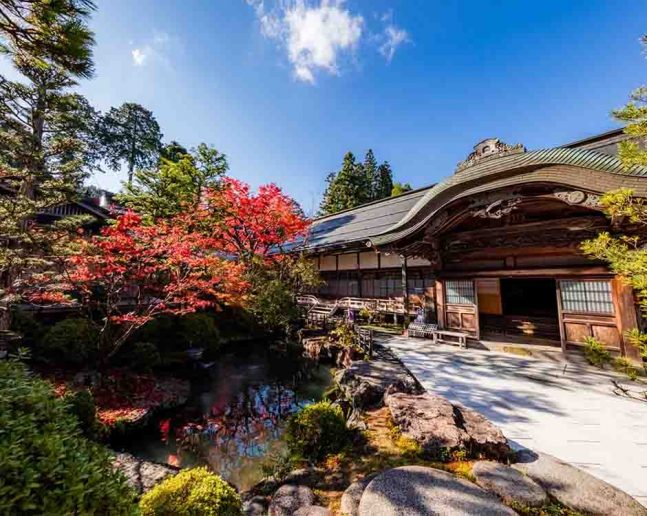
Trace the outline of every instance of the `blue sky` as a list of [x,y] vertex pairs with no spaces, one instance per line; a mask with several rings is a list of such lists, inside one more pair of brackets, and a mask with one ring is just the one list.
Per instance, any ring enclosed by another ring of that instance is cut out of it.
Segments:
[[[317,207],[327,173],[338,168],[346,150],[361,156],[371,146],[379,160],[390,160],[397,179],[421,187],[449,175],[476,142],[490,136],[536,148],[558,145],[616,127],[608,112],[626,102],[629,91],[645,82],[647,64],[637,39],[647,30],[647,10],[641,1],[538,1],[330,0],[100,0],[91,24],[96,33],[96,77],[79,88],[101,110],[129,101],[139,102],[154,112],[167,140],[174,139],[189,147],[205,140],[229,156],[232,175],[256,185],[272,181],[280,185],[310,212]],[[124,176],[110,173],[95,178],[94,183],[115,190]]]

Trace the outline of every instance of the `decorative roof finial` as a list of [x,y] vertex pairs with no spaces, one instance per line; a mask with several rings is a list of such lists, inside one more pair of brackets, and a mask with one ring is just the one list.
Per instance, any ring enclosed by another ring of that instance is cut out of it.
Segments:
[[480,142],[474,146],[474,151],[468,155],[467,159],[459,163],[456,168],[455,173],[460,172],[474,165],[483,161],[512,154],[522,153],[526,152],[526,148],[522,144],[510,145],[502,142],[497,138],[489,138]]

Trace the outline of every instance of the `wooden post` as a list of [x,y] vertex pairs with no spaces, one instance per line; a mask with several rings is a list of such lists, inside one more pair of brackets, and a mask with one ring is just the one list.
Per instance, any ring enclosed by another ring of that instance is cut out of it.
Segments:
[[403,295],[404,315],[404,322],[406,328],[409,324],[409,294],[408,290],[407,257],[403,255],[400,255],[402,269],[402,291]]

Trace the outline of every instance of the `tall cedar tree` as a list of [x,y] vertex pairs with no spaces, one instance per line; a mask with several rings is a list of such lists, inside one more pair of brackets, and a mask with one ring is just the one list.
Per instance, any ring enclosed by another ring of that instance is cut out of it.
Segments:
[[[599,201],[610,220],[625,220],[636,226],[639,230],[636,235],[613,234],[608,232],[602,232],[594,239],[586,241],[582,244],[582,250],[592,258],[606,261],[613,272],[624,278],[633,288],[637,296],[641,309],[642,318],[647,317],[647,250],[644,237],[644,229],[647,224],[647,203],[645,199],[634,197],[631,189],[623,189],[606,193]],[[624,131],[631,138],[619,145],[619,157],[628,171],[637,166],[647,166],[647,151],[644,146],[647,141],[647,87],[641,87],[631,93],[629,104],[612,113],[617,119],[627,124]],[[634,329],[627,334],[628,341],[636,347],[647,369],[647,333]],[[643,45],[647,44],[647,35],[642,38]]]
[[22,76],[22,81],[12,81],[0,76],[0,187],[3,191],[0,199],[0,330],[10,326],[10,305],[20,298],[20,287],[25,276],[37,268],[50,270],[68,239],[70,230],[81,222],[70,219],[45,227],[34,224],[37,215],[73,197],[96,156],[96,150],[92,137],[96,114],[84,98],[70,91],[78,77],[88,77],[93,73],[92,54],[93,35],[87,28],[86,22],[92,3],[61,0],[54,2],[3,2],[0,8],[0,37],[4,49],[12,58],[14,66]]
[[174,141],[163,148],[163,154],[156,168],[135,170],[133,182],[125,185],[124,192],[115,198],[118,202],[138,213],[149,223],[160,217],[168,217],[178,214],[184,210],[195,208],[199,202],[204,190],[217,188],[222,177],[229,168],[225,155],[203,143],[189,153]]
[[112,108],[104,115],[101,126],[100,139],[105,151],[105,159],[112,170],[119,170],[124,163],[127,167],[128,173],[128,184],[132,183],[133,173],[136,168],[149,168],[155,165],[160,155],[162,134],[159,125],[151,111],[136,103],[125,103],[117,108]]
[[321,215],[331,214],[363,204],[371,199],[370,184],[365,173],[362,165],[357,163],[352,152],[347,152],[344,158],[342,167],[340,171],[336,173],[331,173],[327,178],[328,184],[319,211]]
[[393,186],[393,174],[389,163],[386,161],[380,165],[377,170],[377,179],[374,183],[373,195],[375,200],[386,198],[392,195]]

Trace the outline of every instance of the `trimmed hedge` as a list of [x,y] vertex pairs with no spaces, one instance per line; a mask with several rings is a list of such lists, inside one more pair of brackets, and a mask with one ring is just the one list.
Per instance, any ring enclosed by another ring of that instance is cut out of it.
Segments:
[[96,329],[88,320],[80,318],[71,318],[60,321],[51,327],[35,350],[34,358],[47,362],[86,365],[95,361],[98,355],[98,343],[99,335]]
[[175,476],[166,479],[144,495],[141,500],[139,506],[143,516],[182,515],[227,516],[239,516],[242,512],[241,500],[236,490],[217,475],[208,471],[205,467],[182,470]]
[[136,509],[133,493],[122,474],[112,469],[112,458],[106,449],[82,437],[75,418],[70,412],[66,402],[55,396],[50,384],[29,374],[23,364],[11,361],[0,363],[0,514],[132,514]]
[[350,436],[342,410],[338,405],[334,405],[327,401],[323,401],[305,407],[290,417],[287,423],[285,438],[291,453],[299,457],[315,462],[324,458],[328,455],[338,453],[349,443]]

